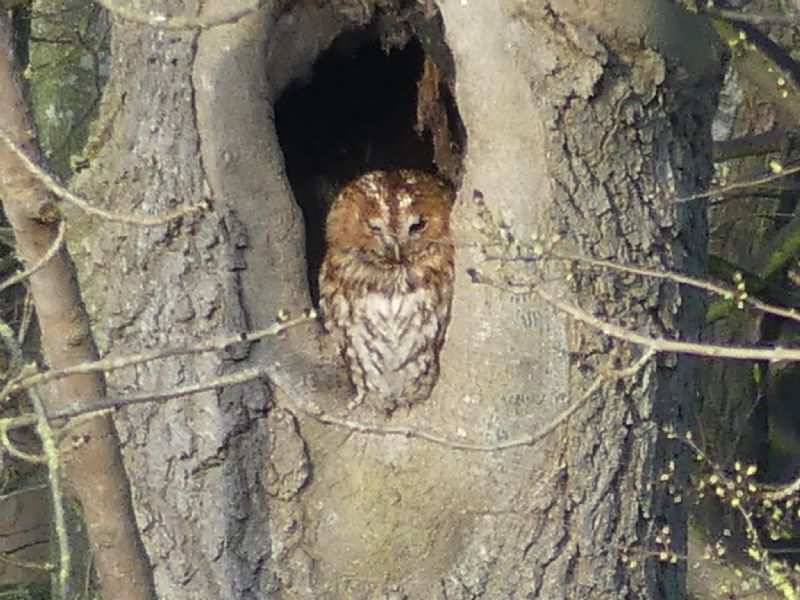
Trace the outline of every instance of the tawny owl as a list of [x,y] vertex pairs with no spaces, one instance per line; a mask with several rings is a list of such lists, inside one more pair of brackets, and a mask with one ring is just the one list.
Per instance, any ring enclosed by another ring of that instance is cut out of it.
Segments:
[[326,254],[320,273],[321,309],[326,330],[333,334],[348,367],[358,402],[365,400],[377,408],[388,412],[423,401],[430,395],[439,374],[438,357],[449,318],[454,276],[453,245],[450,234],[449,218],[455,192],[434,176],[410,170],[368,172],[344,187],[332,205],[327,219]]

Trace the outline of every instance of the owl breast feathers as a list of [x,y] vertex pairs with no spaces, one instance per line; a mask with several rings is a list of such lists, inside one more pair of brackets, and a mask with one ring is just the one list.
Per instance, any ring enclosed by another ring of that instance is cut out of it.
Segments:
[[409,406],[427,399],[439,375],[438,357],[449,318],[454,276],[453,245],[450,235],[449,218],[455,192],[436,177],[418,171],[398,170],[368,172],[344,187],[334,202],[327,218],[326,253],[320,273],[320,305],[326,330],[333,335],[347,365],[359,402],[366,400],[375,407],[388,413],[401,406]]

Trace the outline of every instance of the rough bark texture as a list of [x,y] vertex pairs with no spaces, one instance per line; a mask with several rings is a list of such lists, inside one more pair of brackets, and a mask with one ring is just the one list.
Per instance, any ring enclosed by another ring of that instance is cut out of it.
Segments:
[[[57,466],[48,465],[59,479],[62,475],[80,505],[86,524],[101,594],[126,600],[143,600],[153,595],[153,585],[148,563],[136,531],[128,483],[123,467],[117,435],[111,417],[105,414],[72,422],[47,423],[47,427],[65,426],[54,434],[59,453]],[[29,277],[30,292],[35,306],[41,335],[42,354],[49,369],[61,369],[97,359],[97,351],[91,335],[88,316],[82,301],[75,266],[66,248],[62,244],[41,268]],[[0,144],[0,191],[4,212],[14,231],[16,252],[27,270],[41,260],[54,244],[60,215],[50,195],[41,182],[28,171],[6,143]],[[0,129],[34,161],[40,160],[31,135],[31,127],[18,85],[12,74],[7,22],[0,14]],[[50,415],[69,409],[89,410],[106,397],[103,373],[91,372],[63,378],[36,391],[45,398],[44,409]],[[60,594],[67,597],[73,593],[73,581],[65,576],[59,585]],[[66,499],[53,490],[54,502],[63,503]],[[55,563],[66,572],[60,551]]]
[[[683,534],[678,514],[667,512],[648,487],[668,456],[658,425],[675,421],[692,395],[690,369],[682,361],[666,358],[648,366],[638,379],[602,392],[544,444],[505,452],[466,452],[401,436],[352,433],[276,408],[263,420],[267,390],[255,384],[165,405],[130,408],[120,420],[144,540],[153,561],[159,594],[165,598],[562,598],[682,598],[680,571],[645,559],[632,569],[622,559],[649,551],[654,530],[669,521],[680,552]],[[388,421],[362,406],[348,418],[433,432],[453,440],[490,445],[536,432],[583,393],[614,351],[623,367],[633,362],[637,351],[601,339],[531,296],[518,296],[470,282],[464,271],[480,260],[470,245],[484,241],[474,226],[473,189],[479,189],[494,212],[511,224],[520,238],[563,231],[570,246],[595,256],[692,270],[702,257],[704,226],[699,212],[667,203],[661,191],[687,193],[706,182],[709,172],[709,125],[716,74],[708,31],[665,1],[611,3],[617,12],[603,13],[598,2],[474,2],[438,1],[456,68],[456,98],[469,138],[464,180],[454,218],[458,249],[455,299],[439,384],[429,401]],[[340,31],[368,22],[371,4],[303,2],[287,12],[274,9],[199,34],[162,32],[118,22],[114,38],[114,70],[105,101],[107,139],[81,189],[110,206],[156,212],[211,196],[214,209],[182,224],[146,229],[102,223],[83,229],[82,277],[106,353],[117,354],[265,324],[277,309],[302,309],[308,301],[302,256],[302,227],[285,180],[270,107],[289,81],[307,76],[314,59]],[[688,336],[697,324],[697,304],[671,286],[587,276],[578,279],[577,296],[587,308],[647,333]],[[174,358],[117,373],[110,380],[115,389],[158,389],[211,378],[247,361],[274,364],[285,349],[270,344],[247,355]],[[346,397],[333,404],[321,395],[320,406],[344,417]],[[687,34],[698,47],[678,46]]]
[[[690,192],[707,183],[710,173],[710,121],[716,81],[710,31],[666,2],[598,4],[585,11],[584,3],[562,3],[555,15],[531,11],[524,21],[547,36],[556,59],[547,56],[532,67],[547,74],[536,78],[550,107],[547,139],[553,183],[554,219],[581,253],[622,262],[697,272],[704,259],[704,221],[698,209],[670,204],[669,198]],[[671,526],[673,550],[681,554],[686,544],[680,508],[669,510],[672,500],[648,491],[657,474],[678,451],[659,438],[659,427],[668,424],[684,429],[683,417],[694,397],[692,366],[686,360],[662,356],[635,380],[606,390],[571,422],[564,445],[560,521],[548,524],[558,557],[547,567],[568,591],[563,597],[611,598],[626,597],[683,598],[683,568],[645,560],[632,568],[623,561],[653,547],[655,533],[664,522]],[[594,313],[648,335],[690,338],[698,333],[701,315],[698,300],[674,286],[603,274],[576,280],[581,304]],[[609,362],[629,363],[641,351],[601,338],[579,326],[573,328],[572,399]],[[688,42],[683,49],[675,45],[679,36]],[[544,22],[550,25],[551,34],[542,31]]]
[[[202,394],[187,402],[129,408],[117,421],[134,490],[138,522],[152,562],[158,594],[164,598],[247,598],[265,585],[259,567],[268,552],[263,501],[254,500],[262,470],[262,448],[267,445],[264,421],[256,417],[264,408],[265,390],[257,385]],[[128,354],[148,348],[182,345],[210,335],[243,330],[247,323],[240,304],[237,270],[241,268],[242,228],[225,202],[219,202],[197,218],[150,229],[100,222],[86,223],[74,243],[81,262],[86,299],[95,322],[102,353],[110,355]],[[115,26],[113,44],[114,68],[104,99],[104,115],[98,129],[106,138],[78,188],[97,203],[125,212],[159,213],[172,206],[200,203],[208,194],[200,157],[192,69],[197,32],[171,33],[118,21]],[[113,392],[159,390],[216,378],[244,355],[236,350],[189,359],[173,358],[117,372],[109,379]],[[196,5],[173,6],[173,12],[190,14]]]

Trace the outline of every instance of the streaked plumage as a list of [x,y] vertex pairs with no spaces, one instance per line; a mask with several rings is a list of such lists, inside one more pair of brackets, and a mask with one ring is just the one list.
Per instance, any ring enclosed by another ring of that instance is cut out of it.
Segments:
[[375,407],[386,412],[423,401],[430,395],[439,373],[438,357],[449,317],[453,285],[453,247],[449,227],[449,217],[454,195],[450,188],[434,176],[410,170],[368,172],[344,187],[332,205],[327,221],[326,254],[320,273],[320,302],[325,328],[334,336],[347,365],[359,401],[366,400]]

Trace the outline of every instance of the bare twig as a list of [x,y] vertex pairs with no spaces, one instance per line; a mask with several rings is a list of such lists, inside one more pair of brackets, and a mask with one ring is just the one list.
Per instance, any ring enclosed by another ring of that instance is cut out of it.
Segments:
[[24,342],[35,313],[33,303],[33,298],[30,290],[27,290],[23,303],[23,311],[18,328],[17,341],[21,346]]
[[73,375],[101,372],[103,373],[160,359],[176,356],[204,353],[221,350],[234,345],[254,342],[267,337],[275,336],[289,329],[311,321],[316,317],[313,312],[307,312],[298,318],[276,323],[266,328],[252,332],[245,332],[219,338],[213,338],[201,341],[194,345],[179,348],[159,349],[117,357],[109,357],[93,361],[88,361],[66,367],[33,374],[22,373],[7,385],[5,393],[12,394],[31,387],[47,383]]
[[39,493],[47,489],[47,486],[44,484],[37,484],[14,490],[0,495],[0,502],[4,502],[9,500],[15,497],[23,495],[30,493]]
[[776,129],[764,133],[749,135],[727,140],[715,141],[713,145],[713,160],[717,162],[738,158],[768,154],[775,152],[787,153],[796,148],[800,143],[800,132],[794,130]]
[[644,335],[602,319],[544,290],[543,286],[527,280],[496,282],[477,273],[471,273],[474,282],[492,286],[510,293],[527,295],[533,294],[578,321],[588,325],[609,336],[641,346],[658,353],[666,353],[670,352],[719,359],[750,360],[761,360],[777,362],[800,362],[800,348],[787,348],[776,346],[771,348],[763,347],[731,346],[686,342]]
[[57,235],[53,242],[47,250],[29,269],[25,269],[10,277],[0,283],[0,292],[26,279],[38,271],[54,257],[60,249],[65,239],[66,222],[62,220],[59,223]]
[[[6,553],[0,553],[0,562],[24,569],[50,572],[53,568],[53,565],[49,563],[42,563],[35,561],[23,560],[11,557]],[[18,598],[19,596],[15,594],[14,596],[8,596],[8,598]],[[0,598],[3,598],[4,593],[0,592]]]
[[766,495],[767,498],[773,501],[778,501],[785,500],[799,493],[800,493],[800,474],[792,482],[786,485],[770,491]]
[[70,596],[69,579],[71,556],[69,546],[64,507],[64,499],[61,487],[60,464],[60,454],[55,434],[49,423],[42,400],[36,390],[30,390],[30,395],[37,421],[36,428],[37,434],[41,441],[43,453],[47,467],[53,514],[53,526],[57,542],[58,554],[58,567],[55,578],[56,591],[60,599],[65,600]]
[[[642,267],[566,253],[553,252],[551,258],[570,260],[582,264],[659,279],[672,281],[676,283],[688,285],[694,288],[711,292],[727,300],[741,299],[742,302],[750,305],[763,312],[800,322],[800,313],[795,309],[785,309],[759,300],[750,296],[742,297],[738,290],[730,288],[674,271],[655,269]],[[505,260],[521,260],[516,257]]]
[[[238,384],[262,378],[268,378],[283,391],[287,402],[280,405],[289,411],[306,415],[321,423],[346,429],[355,433],[413,438],[439,445],[456,450],[487,453],[503,451],[535,445],[547,437],[579,410],[606,383],[635,376],[654,356],[653,352],[647,351],[632,365],[624,369],[610,371],[599,374],[578,400],[560,413],[536,433],[499,444],[489,445],[460,441],[419,429],[401,426],[387,426],[351,420],[326,413],[312,402],[301,398],[294,390],[291,377],[278,362],[267,367],[248,369],[207,382],[173,389],[167,391],[146,393],[101,401],[90,407],[61,411],[49,416],[51,420],[95,415],[102,412],[130,405],[161,401],[189,396],[204,391]],[[33,415],[22,416],[0,419],[0,432],[31,425],[37,422],[37,417]]]
[[55,196],[70,203],[82,211],[109,221],[149,227],[156,226],[162,226],[171,222],[202,211],[208,207],[206,202],[195,205],[180,208],[161,215],[139,215],[107,210],[91,205],[85,200],[59,184],[52,176],[34,162],[4,129],[0,127],[0,139],[17,158],[29,173],[33,176],[50,192]]
[[765,14],[751,13],[745,13],[735,10],[706,6],[703,11],[705,14],[728,21],[746,23],[753,25],[771,24],[775,25],[794,26],[800,24],[800,15]]
[[751,180],[729,183],[724,186],[707,190],[687,196],[672,198],[668,199],[669,202],[676,203],[682,203],[723,195],[730,192],[738,190],[751,188],[778,180],[792,174],[800,172],[800,165],[794,165],[790,167],[786,167],[775,173]]
[[360,422],[327,414],[312,402],[304,401],[294,390],[291,379],[279,364],[273,364],[267,369],[271,381],[281,389],[288,401],[283,407],[291,412],[299,411],[321,423],[342,428],[355,433],[403,437],[417,439],[456,450],[472,452],[491,453],[533,446],[547,437],[574,414],[606,383],[633,376],[639,372],[655,354],[648,350],[644,355],[628,368],[601,373],[579,399],[560,413],[540,430],[533,434],[498,444],[488,445],[460,441],[415,428],[402,426],[386,426]]
[[[8,363],[6,372],[0,374],[0,379],[5,379],[8,373],[13,373],[22,366],[23,356],[22,350],[13,330],[5,321],[0,320],[0,337],[7,352],[8,359]],[[0,402],[2,402],[2,396],[0,396]]]
[[[239,371],[235,373],[217,378],[211,381],[179,387],[164,391],[155,391],[114,398],[97,399],[94,403],[90,402],[85,406],[62,410],[50,414],[49,418],[53,421],[64,419],[73,419],[65,427],[70,428],[83,423],[82,417],[93,417],[101,414],[110,413],[117,409],[133,405],[159,402],[186,397],[209,390],[226,387],[268,377],[265,368],[253,368]],[[0,433],[5,430],[12,430],[30,426],[36,423],[36,416],[29,414],[12,417],[0,418]]]
[[601,319],[584,310],[557,297],[538,286],[533,285],[526,289],[528,293],[532,292],[553,306],[577,320],[586,324],[609,336],[642,346],[654,352],[662,353],[670,352],[721,359],[781,361],[800,361],[800,349],[776,347],[772,348],[755,348],[743,346],[727,346],[678,341],[643,335]]
[[[2,444],[2,449],[12,456],[21,460],[34,464],[42,464],[46,463],[46,457],[41,454],[34,454],[21,450],[10,438],[8,433],[12,428],[10,425],[14,418],[5,418],[0,420],[0,444]],[[32,416],[28,420],[28,425],[35,423],[36,419]]]

